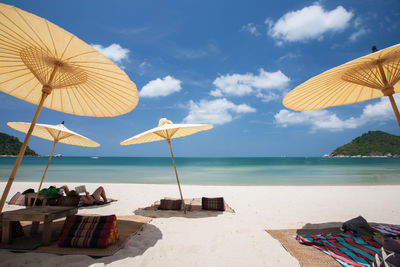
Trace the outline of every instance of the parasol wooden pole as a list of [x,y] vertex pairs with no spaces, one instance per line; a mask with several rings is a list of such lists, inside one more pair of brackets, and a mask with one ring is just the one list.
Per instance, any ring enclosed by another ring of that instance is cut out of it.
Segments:
[[389,86],[386,76],[386,75],[382,66],[382,64],[380,60],[377,61],[377,66],[379,71],[381,75],[382,81],[385,87],[381,90],[384,95],[389,97],[392,107],[398,122],[400,128],[400,115],[395,101],[393,96],[394,92],[394,90],[393,86]]
[[36,123],[47,96],[51,94],[52,88],[50,85],[54,78],[59,65],[55,64],[52,72],[49,79],[48,84],[43,85],[42,90],[42,95],[37,109],[26,136],[23,144],[20,149],[18,156],[13,168],[6,186],[3,192],[2,197],[0,201],[0,213],[2,212],[4,205],[10,189],[15,177],[21,162],[24,154],[31,135]]
[[175,172],[178,185],[181,198],[184,211],[185,215],[186,213],[186,205],[185,205],[181,189],[179,180],[177,171],[175,162],[172,150],[171,144],[171,140],[169,139],[166,140],[169,145],[170,150],[171,154],[174,167]]
[[43,175],[38,189],[37,192],[35,199],[32,205],[33,206],[35,206],[38,196],[40,191],[46,174],[54,152],[56,144],[57,144],[57,140],[55,140],[53,146],[48,162]]
[[33,130],[35,126],[39,115],[43,106],[45,100],[49,94],[43,90],[41,99],[30,127],[28,131],[23,144],[20,149],[19,153],[13,168],[6,186],[3,192],[2,199],[1,197],[0,204],[0,212],[1,212],[3,208],[10,189],[15,177],[21,162],[24,154],[31,135]]
[[400,114],[398,108],[394,99],[393,95],[392,94],[388,96],[390,100],[393,110],[397,119],[397,121],[400,128]]

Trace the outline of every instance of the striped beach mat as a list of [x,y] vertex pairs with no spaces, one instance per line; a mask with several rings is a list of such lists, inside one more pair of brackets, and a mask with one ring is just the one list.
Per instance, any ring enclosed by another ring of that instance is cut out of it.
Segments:
[[370,266],[374,260],[375,254],[379,252],[381,245],[378,243],[367,237],[356,237],[350,232],[344,232],[346,233],[334,234],[322,234],[313,236],[305,235],[297,235],[296,238],[299,243],[312,246],[331,256],[344,266],[355,266],[359,267],[366,266]]

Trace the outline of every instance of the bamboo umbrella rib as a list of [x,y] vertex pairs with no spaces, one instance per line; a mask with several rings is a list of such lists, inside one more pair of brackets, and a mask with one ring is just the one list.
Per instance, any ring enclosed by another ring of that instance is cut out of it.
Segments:
[[52,138],[53,136],[53,140],[56,140],[56,133],[55,133],[51,130],[49,129],[51,128],[45,128],[47,131],[51,136]]
[[[37,43],[30,35],[21,29],[20,30],[25,33],[26,36],[33,41],[33,43],[39,47],[45,47],[50,53],[50,50],[47,45],[37,33],[26,20],[22,14],[21,14],[19,10],[15,8],[15,10],[21,18],[30,29],[33,33],[38,39],[41,43],[42,44]],[[47,21],[43,19],[38,17],[38,18],[44,20],[45,22]],[[32,44],[31,42],[30,44]]]
[[103,79],[98,79],[98,77],[91,76],[91,77],[93,81],[88,81],[88,83],[96,84],[95,82],[97,82],[97,84],[105,84],[109,87],[108,91],[112,91],[112,92],[120,97],[124,97],[121,99],[125,99],[125,97],[133,97],[138,98],[137,94],[129,92],[129,93],[122,90],[116,88],[120,87],[124,88],[129,89],[129,87],[121,86],[111,81]]
[[[17,39],[15,35],[13,39],[11,39],[7,37],[6,36],[10,36],[9,34],[5,36],[4,36],[4,34],[2,39],[5,40],[10,40],[14,45],[17,44],[21,44],[21,48],[32,45],[30,44],[32,43],[26,43],[26,41],[23,37],[19,35],[13,30],[8,27],[0,21],[0,25],[4,26],[4,28],[6,28],[10,31],[18,35],[19,38],[20,36],[20,39]],[[0,31],[4,32],[6,31],[2,30]],[[0,12],[1,14],[1,10]]]
[[[114,99],[115,100],[119,102],[121,101],[127,107],[131,106],[128,104],[130,103],[124,103],[129,101],[125,99],[128,97],[133,97],[138,98],[137,95],[133,94],[125,94],[124,91],[119,90],[114,87],[110,86],[111,87],[106,89],[103,85],[103,87],[97,86],[98,84],[91,81],[86,82],[93,85],[94,87],[101,92],[101,97],[113,102],[114,103],[115,103]],[[110,97],[112,99],[107,99]],[[111,91],[112,93],[112,94],[110,93]]]
[[[83,96],[85,96],[83,92],[85,91],[83,90],[73,90],[74,94],[79,96],[75,98],[80,102],[80,106],[83,108],[86,108],[90,111],[85,111],[85,115],[90,114],[97,114],[97,112],[91,108],[93,107],[87,102],[90,101],[91,101],[91,99],[87,99]],[[77,88],[80,88],[85,89],[84,86],[80,85],[82,86],[77,86]]]
[[[116,97],[108,93],[104,88],[104,87],[97,86],[97,84],[94,84],[88,88],[88,93],[92,91],[95,92],[95,91],[102,92],[102,94],[90,94],[99,102],[103,102],[98,100],[100,99],[102,100],[110,106],[114,108],[114,110],[118,110],[114,107],[120,107],[115,100],[119,100]],[[127,108],[130,105],[122,102],[118,104],[124,104]],[[92,84],[90,83],[92,82],[88,82],[88,85]],[[110,97],[106,97],[107,94]],[[117,111],[120,112],[120,110]]]
[[[89,70],[92,69],[107,72],[111,74],[119,75],[120,76],[124,75],[125,76],[123,73],[115,71],[110,71],[104,68],[97,67],[97,66],[106,65],[111,65],[111,63],[103,63],[87,62],[83,62],[79,64],[75,64],[79,62],[77,62],[73,61],[68,63],[71,65],[77,65],[81,66],[85,64],[85,63],[90,64],[96,64],[96,66],[93,66],[87,65],[84,67],[86,71],[91,73],[98,74],[98,72],[93,71]],[[121,81],[126,83],[128,81],[120,79]],[[115,78],[114,76],[110,76],[111,78]]]
[[[25,73],[13,78],[14,79],[9,79],[5,81],[2,82],[5,83],[6,83],[10,81],[15,79],[24,77],[25,76],[29,76],[27,77],[31,79],[30,80],[34,79],[34,76],[30,75],[31,73],[29,72],[27,72]],[[19,87],[14,87],[14,88],[6,92],[10,93],[9,94],[13,93],[16,89],[20,88],[22,85],[17,86]],[[25,71],[23,70],[18,70],[21,71]],[[1,73],[4,74],[6,73]]]
[[[24,69],[20,69],[8,71],[6,72],[2,72],[2,74],[8,74],[17,72],[22,71],[24,71],[28,73],[29,74],[31,74],[29,70],[28,72],[24,67]],[[16,78],[18,78],[25,75],[25,74],[17,77],[14,77],[10,79],[6,80],[6,82],[7,82]]]
[[[75,89],[73,90],[69,90],[69,93],[73,95],[75,98],[75,99],[79,104],[77,106],[82,108],[86,115],[88,113],[86,109],[88,107],[87,105],[83,105],[82,100],[80,96],[79,91],[80,87],[78,86],[74,86]],[[73,110],[77,110],[74,107],[75,105],[72,104],[71,106]],[[79,94],[79,96],[76,95]],[[85,104],[87,103],[85,102],[84,102]],[[73,103],[75,102],[70,102]]]
[[[74,55],[68,58],[65,58],[64,61],[73,62],[74,62],[79,64],[84,63],[88,61],[80,61],[82,62],[76,61],[71,61],[71,59],[85,55],[99,52],[92,47],[93,50],[89,51],[87,51],[80,53]],[[102,62],[93,61],[93,62],[90,63],[99,64],[106,64]],[[106,63],[109,64],[111,63]]]
[[[26,77],[30,79],[22,81],[20,82],[22,83],[20,83],[13,88],[12,90],[8,91],[8,93],[12,93],[13,92],[19,88],[20,88],[25,84],[28,82],[33,81],[31,80],[35,80],[35,77],[33,76],[28,76],[30,77]],[[19,78],[22,77],[23,77],[23,76],[19,76]],[[25,76],[29,74],[29,73],[25,75],[24,76]]]
[[35,91],[35,88],[41,84],[38,82],[37,86],[32,87],[29,92],[25,95],[26,96],[21,99],[25,100],[29,98],[28,97]]
[[[10,39],[8,34],[3,34],[1,33],[6,33],[0,26],[0,34],[1,38],[0,39],[0,43],[14,47],[22,48],[26,47],[26,44],[18,41],[14,38]],[[1,23],[0,21],[0,25],[4,25]]]
[[[97,109],[98,103],[99,102],[95,96],[90,92],[90,88],[88,87],[87,86],[86,90],[82,90],[82,95],[85,95],[87,100],[86,102],[89,101],[92,103],[93,107],[96,107],[96,111],[97,110],[103,115],[101,116],[105,116],[105,114],[101,109]],[[104,110],[105,108],[108,113],[109,111],[108,107],[104,106]],[[86,85],[81,85],[82,87],[86,87]],[[97,112],[93,113],[96,114],[97,114]],[[93,102],[96,101],[97,103]],[[90,97],[87,96],[90,95]]]
[[65,53],[68,49],[71,43],[75,36],[73,34],[72,36],[71,34],[70,39],[64,49],[64,50],[60,56],[60,60],[61,59],[64,57]]
[[65,92],[69,101],[70,105],[68,106],[72,109],[72,113],[76,113],[73,103],[73,102],[71,98],[71,92],[73,93],[74,90],[66,90],[66,92]]
[[[91,79],[102,84],[103,82],[108,83],[108,85],[112,85],[117,87],[121,87],[125,89],[130,89],[133,87],[131,86],[125,85],[118,83],[114,82],[113,80],[115,80],[129,84],[130,83],[125,82],[122,80],[114,78],[114,77],[93,72],[88,72],[93,74],[89,76]],[[113,79],[111,80],[105,78],[108,78]],[[135,93],[134,95],[136,95]]]
[[170,138],[172,138],[179,129],[177,128],[172,130],[171,131]]
[[[32,43],[37,44],[35,40],[33,40],[33,38],[22,29],[12,20],[2,12],[0,11],[1,14],[6,18],[15,26],[15,29],[19,29],[20,32],[25,34],[25,37],[15,31],[16,30],[11,29],[5,25],[3,24],[1,25],[3,25],[8,29],[19,37],[20,37],[23,44],[25,44],[25,46],[30,45],[32,45]],[[31,28],[31,27],[21,15],[18,11],[19,10],[16,10],[18,15],[19,15],[28,27]],[[32,41],[30,42],[25,38],[27,37]],[[46,48],[46,44],[43,43],[43,44]],[[35,33],[37,32],[33,31],[35,35],[37,34]],[[15,39],[17,39],[16,37]]]
[[55,57],[58,58],[59,58],[58,56],[58,52],[57,47],[55,43],[54,38],[49,26],[49,22],[46,20],[44,20],[47,27],[48,32],[53,45],[53,46],[55,53]]
[[[126,89],[130,89],[132,87],[127,85],[125,87],[124,85],[113,82],[112,80],[115,80],[120,82],[127,83],[127,84],[129,83],[125,80],[117,78],[116,77],[104,74],[100,74],[95,72],[89,71],[86,72],[93,74],[90,76],[99,80],[103,80],[118,86],[122,87]],[[109,78],[110,79],[105,79],[105,78]]]

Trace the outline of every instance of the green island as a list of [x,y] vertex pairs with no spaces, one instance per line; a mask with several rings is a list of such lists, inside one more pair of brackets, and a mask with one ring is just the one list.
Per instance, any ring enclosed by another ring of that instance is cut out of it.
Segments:
[[[20,148],[22,144],[17,137],[12,136],[4,133],[0,133],[0,155],[3,156],[17,156],[19,152]],[[29,148],[29,145],[26,149],[24,156],[39,156],[35,151]]]
[[400,136],[393,135],[382,131],[369,131],[356,138],[349,143],[339,147],[334,150],[331,154],[325,155],[325,157],[400,157]]

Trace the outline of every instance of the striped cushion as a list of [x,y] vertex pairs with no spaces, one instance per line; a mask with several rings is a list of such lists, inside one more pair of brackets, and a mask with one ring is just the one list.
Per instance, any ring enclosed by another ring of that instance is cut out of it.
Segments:
[[158,209],[163,210],[180,210],[182,205],[182,201],[180,200],[160,199],[160,204],[158,208]]
[[77,207],[80,201],[80,196],[60,196],[60,197],[57,201],[57,205],[60,206],[70,206]]
[[11,199],[9,202],[9,204],[18,205],[25,205],[25,199],[26,201],[25,195],[24,195],[19,192],[17,192]]
[[212,198],[202,197],[202,209],[207,210],[212,210],[225,211],[225,203],[223,197]]
[[117,225],[117,219],[115,215],[103,216],[85,216],[73,215],[68,217],[65,223],[63,232],[58,242],[58,245],[64,247],[73,247],[96,248],[104,248],[114,243],[119,239],[119,235]]

